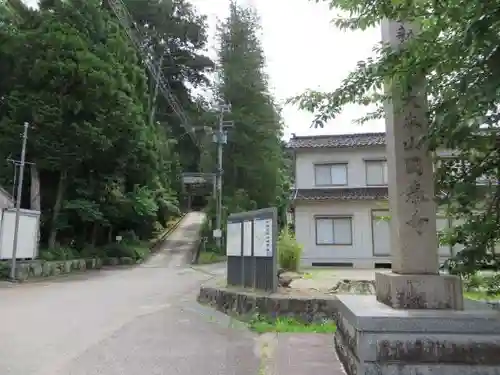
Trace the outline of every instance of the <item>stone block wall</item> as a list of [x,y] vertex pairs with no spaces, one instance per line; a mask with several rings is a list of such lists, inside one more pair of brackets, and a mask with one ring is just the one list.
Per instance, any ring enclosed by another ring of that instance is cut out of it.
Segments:
[[[33,279],[55,276],[77,272],[84,272],[88,270],[98,270],[105,266],[132,265],[137,263],[133,258],[124,257],[122,258],[99,258],[81,259],[54,261],[43,261],[39,260],[29,261],[21,261],[16,264],[16,280],[21,282]],[[0,263],[0,279],[5,279],[9,277],[10,273],[10,262],[5,261]]]
[[219,311],[229,315],[235,315],[244,317],[256,314],[261,314],[276,317],[284,316],[295,317],[308,322],[326,320],[333,320],[335,316],[337,302],[335,297],[314,298],[306,296],[295,296],[275,294],[260,294],[256,292],[236,290],[231,288],[211,286],[201,286],[198,298],[198,302],[204,304],[210,305]]

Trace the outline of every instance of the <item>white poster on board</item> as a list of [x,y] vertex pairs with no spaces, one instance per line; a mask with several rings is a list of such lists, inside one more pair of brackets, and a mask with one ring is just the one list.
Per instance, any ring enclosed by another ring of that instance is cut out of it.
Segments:
[[241,243],[242,231],[242,227],[240,222],[236,223],[228,223],[227,228],[226,252],[226,256],[241,256],[242,252]]
[[244,221],[243,226],[243,256],[252,256],[252,222],[250,221]]
[[254,222],[254,256],[259,257],[270,257],[273,255],[272,240],[273,231],[272,226],[272,219],[255,219]]

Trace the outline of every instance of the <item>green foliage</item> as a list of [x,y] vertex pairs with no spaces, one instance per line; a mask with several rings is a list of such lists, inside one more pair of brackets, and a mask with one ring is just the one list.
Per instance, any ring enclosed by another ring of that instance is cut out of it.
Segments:
[[202,252],[201,252],[198,260],[198,264],[210,264],[222,262],[226,260],[226,258],[224,255],[220,255],[213,252],[204,251]]
[[261,315],[258,315],[249,321],[250,328],[257,333],[275,332],[284,333],[326,333],[330,334],[336,332],[336,326],[333,321],[309,322],[305,322],[295,318],[285,317],[272,318]]
[[488,295],[491,296],[495,296],[500,295],[500,274],[496,274],[494,275],[486,278],[486,290]]
[[131,258],[135,261],[144,260],[149,253],[148,247],[139,243],[119,242],[121,243],[113,243],[106,246],[102,249],[103,255],[108,258]]
[[[157,95],[156,82],[146,72],[127,36],[114,15],[98,0],[54,0],[42,1],[38,10],[30,10],[17,0],[0,3],[0,151],[0,160],[19,157],[21,125],[27,120],[30,124],[27,152],[27,159],[36,164],[40,176],[42,221],[41,244],[52,249],[69,248],[78,255],[86,254],[113,241],[116,235],[132,231],[140,239],[149,238],[180,212],[180,174],[183,169],[197,170],[196,159],[198,152],[186,136],[179,142],[184,130],[164,98]],[[193,119],[207,111],[198,107],[198,100],[191,97],[188,85],[203,86],[208,82],[205,75],[213,66],[212,61],[203,55],[207,38],[205,20],[185,0],[147,1],[125,0],[130,12],[145,33],[145,40],[156,60],[168,49],[162,69],[173,93]],[[0,184],[11,187],[13,173],[6,163],[0,162]],[[64,256],[53,249],[42,256],[59,258]]]
[[[0,3],[0,160],[19,157],[19,135],[26,120],[30,125],[26,159],[35,163],[39,174],[42,218],[41,245],[51,249],[70,248],[79,256],[106,253],[128,254],[131,250],[113,244],[103,249],[126,231],[134,234],[134,241],[150,238],[179,213],[183,196],[180,175],[183,171],[213,171],[215,151],[209,137],[204,138],[201,151],[194,145],[166,99],[159,94],[155,78],[148,75],[129,39],[104,0],[43,0],[37,10],[29,10],[18,0]],[[220,26],[219,78],[215,87],[214,98],[232,103],[235,127],[230,133],[224,161],[224,222],[228,213],[278,205],[281,217],[287,208],[290,182],[289,163],[284,152],[280,112],[271,95],[264,70],[264,58],[258,35],[258,20],[252,11],[231,4],[231,16]],[[206,99],[191,96],[191,88],[203,89],[209,86],[208,73],[213,72],[214,64],[206,55],[207,33],[206,17],[199,14],[186,0],[124,0],[125,4],[141,33],[150,58],[158,63],[173,95],[194,124],[216,125],[217,114]],[[0,184],[11,187],[13,173],[8,164],[0,163]],[[205,236],[212,238],[211,226],[202,229]],[[46,251],[46,257],[59,257],[63,254]],[[215,212],[212,208],[209,216],[211,222]],[[207,249],[214,249],[211,241]]]
[[285,228],[281,233],[279,237],[278,246],[278,259],[280,267],[286,270],[291,271],[298,271],[300,266],[301,257],[303,249],[301,245],[297,242],[294,236]]
[[0,261],[0,279],[6,279],[9,277],[10,271],[9,263],[5,261]]
[[79,251],[77,249],[68,247],[57,247],[53,249],[42,249],[40,252],[40,259],[46,261],[55,261],[70,260],[82,258],[129,258],[136,262],[140,260],[144,260],[150,253],[148,245],[139,241],[129,240],[128,241],[116,242],[100,247],[93,247],[89,246]]
[[[215,91],[217,102],[232,104],[231,114],[225,115],[225,119],[234,121],[234,127],[228,131],[228,142],[225,146],[223,163],[224,171],[223,228],[225,228],[228,214],[273,206],[278,206],[281,218],[288,209],[290,189],[290,164],[286,157],[285,149],[281,140],[283,127],[280,111],[270,92],[267,77],[265,73],[265,59],[259,37],[260,27],[258,18],[254,10],[250,7],[239,6],[231,1],[229,16],[219,24],[218,33],[219,46],[218,55],[218,63],[219,67]],[[208,168],[213,168],[216,158],[215,148],[207,148],[201,163]],[[211,205],[208,213],[210,222],[215,219],[215,205]],[[213,121],[218,120],[214,113]]]
[[496,273],[492,275],[483,275],[477,273],[470,275],[465,275],[464,280],[465,291],[470,294],[482,294],[486,297],[494,297],[500,295],[500,274]]
[[484,285],[484,279],[481,275],[477,274],[472,274],[464,278],[464,282],[465,290],[468,291],[472,291],[477,290]]
[[[498,258],[493,257],[493,250],[500,238],[500,186],[495,182],[499,181],[500,150],[498,146],[498,122],[499,118],[498,91],[500,87],[500,36],[496,31],[500,22],[500,14],[496,3],[479,1],[463,2],[455,0],[406,2],[387,0],[350,0],[334,1],[328,0],[332,7],[352,17],[335,19],[335,24],[342,29],[361,30],[376,26],[384,19],[406,20],[419,26],[421,31],[397,50],[381,42],[374,48],[375,56],[359,62],[334,92],[324,93],[311,90],[292,101],[315,114],[314,126],[323,127],[326,122],[336,117],[346,104],[373,105],[376,110],[358,120],[362,123],[384,116],[383,103],[390,99],[397,105],[412,96],[424,77],[429,108],[428,131],[423,140],[431,152],[441,148],[456,150],[457,154],[453,159],[439,161],[436,172],[436,189],[440,204],[446,206],[447,212],[455,221],[453,231],[449,238],[451,246],[458,244],[464,247],[457,260],[461,265],[461,272],[472,273],[485,262],[499,267]],[[392,89],[382,93],[384,85]],[[482,178],[483,184],[477,185],[477,178]]]
[[46,261],[63,260],[71,260],[79,258],[78,252],[74,249],[67,247],[57,247],[52,249],[42,249],[40,252],[39,258]]
[[124,243],[138,243],[140,240],[136,233],[132,230],[127,230],[129,231],[123,231],[119,233],[119,236],[121,236]]

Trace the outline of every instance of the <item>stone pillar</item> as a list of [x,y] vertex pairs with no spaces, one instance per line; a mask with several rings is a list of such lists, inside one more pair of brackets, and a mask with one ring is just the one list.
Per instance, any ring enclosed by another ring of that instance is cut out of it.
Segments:
[[[395,100],[386,107],[387,146],[389,173],[389,201],[392,218],[391,222],[393,273],[376,273],[376,296],[348,295],[337,295],[336,333],[334,341],[337,354],[348,375],[412,375],[416,374],[437,375],[498,375],[500,366],[500,315],[486,306],[467,300],[464,306],[460,278],[448,275],[438,275],[438,251],[436,231],[436,207],[434,200],[432,161],[424,145],[418,143],[427,130],[426,102],[422,84],[412,82],[412,99],[401,102],[401,89],[395,86],[389,87]],[[395,22],[384,22],[383,27],[383,38],[398,47],[417,29],[408,25]]]
[[[417,76],[416,82],[410,82],[411,88],[403,87],[409,83],[396,82],[388,83],[386,90],[394,99],[385,105],[389,201],[391,222],[392,274],[380,273],[376,275],[377,300],[394,308],[417,309],[463,309],[463,301],[461,281],[458,277],[448,275],[439,276],[438,246],[436,227],[436,205],[434,199],[434,182],[432,156],[420,139],[427,134],[428,126],[427,105],[424,79],[419,80]],[[383,21],[382,26],[382,39],[397,48],[404,48],[404,43],[418,31],[414,25],[393,21]]]

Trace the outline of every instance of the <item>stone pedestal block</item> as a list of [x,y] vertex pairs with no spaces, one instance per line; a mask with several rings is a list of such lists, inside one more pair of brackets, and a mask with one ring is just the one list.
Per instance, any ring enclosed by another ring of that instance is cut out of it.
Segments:
[[376,289],[376,297],[378,301],[396,309],[444,309],[463,310],[463,298],[462,283],[459,277],[451,275],[419,275],[388,273],[376,273],[375,279]]
[[348,375],[473,375],[500,375],[500,314],[490,309],[471,309],[467,306],[463,311],[443,310],[408,310],[394,309],[377,301],[374,296],[339,295],[338,300],[337,329],[335,336],[335,347]]

